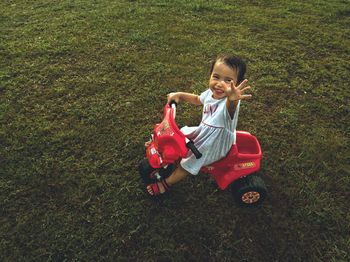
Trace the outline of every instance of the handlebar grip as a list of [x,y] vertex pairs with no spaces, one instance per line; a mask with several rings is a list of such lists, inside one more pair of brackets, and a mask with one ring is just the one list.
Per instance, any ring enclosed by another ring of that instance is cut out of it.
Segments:
[[172,107],[173,103],[174,104],[176,108],[177,106],[177,102],[176,102],[173,100],[169,102],[170,107]]
[[198,159],[202,157],[202,155],[198,150],[194,144],[193,141],[189,141],[186,145],[193,153],[195,155],[196,159]]

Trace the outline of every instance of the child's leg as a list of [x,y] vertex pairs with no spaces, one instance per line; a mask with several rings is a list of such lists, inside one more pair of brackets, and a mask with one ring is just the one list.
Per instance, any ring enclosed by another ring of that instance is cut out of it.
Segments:
[[170,185],[172,185],[182,180],[188,175],[189,175],[189,171],[188,173],[180,164],[178,166],[172,174],[167,178],[166,177],[166,182]]
[[[170,176],[165,179],[166,183],[170,186],[184,179],[189,173],[179,165],[178,166],[175,170]],[[160,193],[164,193],[165,191],[165,189],[162,183],[158,182],[159,191]],[[152,195],[152,190],[150,184],[147,188],[148,192]]]

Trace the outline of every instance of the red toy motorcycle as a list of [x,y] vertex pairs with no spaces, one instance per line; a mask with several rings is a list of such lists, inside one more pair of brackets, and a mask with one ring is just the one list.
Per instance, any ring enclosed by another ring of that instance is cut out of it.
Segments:
[[[207,173],[215,179],[220,189],[224,190],[230,184],[232,194],[236,202],[241,206],[251,207],[261,205],[265,198],[267,193],[266,187],[262,179],[258,174],[260,167],[260,161],[262,157],[262,153],[259,142],[256,137],[247,132],[241,131],[236,131],[236,144],[233,144],[227,156],[207,166],[201,168],[201,172]],[[176,108],[176,103],[172,102],[164,107],[164,116],[162,122],[155,125],[151,141],[146,150],[146,154],[147,158],[142,161],[139,166],[139,171],[144,183],[147,185],[168,177],[175,169],[177,164],[182,158],[186,156],[189,149],[193,152],[197,159],[201,157],[201,153],[198,151],[193,142],[186,138],[184,134],[180,131],[175,122]]]

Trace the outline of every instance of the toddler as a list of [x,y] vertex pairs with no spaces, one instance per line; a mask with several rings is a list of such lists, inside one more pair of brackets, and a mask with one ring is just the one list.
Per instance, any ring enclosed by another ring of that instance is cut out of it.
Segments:
[[241,100],[251,98],[251,94],[244,93],[252,87],[247,86],[248,79],[243,79],[246,71],[246,66],[243,60],[238,57],[230,56],[219,56],[212,64],[210,72],[209,88],[199,96],[194,94],[182,92],[177,92],[168,94],[167,101],[186,102],[203,107],[202,121],[197,127],[184,127],[180,130],[190,139],[193,140],[194,144],[202,154],[201,159],[197,159],[189,149],[187,156],[183,158],[178,166],[170,176],[156,183],[147,186],[147,190],[150,195],[156,196],[169,190],[170,186],[185,178],[188,174],[197,175],[201,168],[210,164],[226,156],[232,146],[236,141],[236,128],[238,117],[240,102]]

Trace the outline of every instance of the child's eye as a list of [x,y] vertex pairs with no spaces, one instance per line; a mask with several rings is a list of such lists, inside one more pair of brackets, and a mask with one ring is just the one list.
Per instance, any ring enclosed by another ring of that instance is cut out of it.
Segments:
[[224,81],[228,84],[230,84],[232,80],[226,80]]

